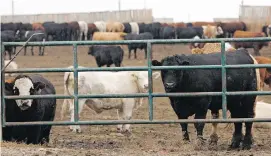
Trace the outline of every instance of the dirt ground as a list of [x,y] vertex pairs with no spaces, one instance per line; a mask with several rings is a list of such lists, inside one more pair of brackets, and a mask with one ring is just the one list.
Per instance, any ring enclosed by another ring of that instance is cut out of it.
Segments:
[[[247,151],[228,151],[227,148],[232,136],[232,129],[225,129],[225,124],[219,124],[219,128],[218,133],[220,138],[217,147],[210,149],[206,142],[206,148],[198,150],[194,148],[195,134],[195,130],[193,124],[189,124],[191,143],[186,143],[182,141],[182,134],[179,124],[165,124],[163,125],[131,125],[132,132],[132,136],[119,136],[116,132],[116,126],[81,126],[83,132],[79,134],[72,133],[67,126],[53,126],[50,137],[50,144],[47,146],[39,146],[10,143],[1,143],[1,151],[3,156],[12,156],[29,155],[33,156],[44,155],[55,155],[62,156],[72,155],[76,156],[83,155],[116,155],[120,156],[125,155],[179,155],[190,156],[195,155],[202,156],[206,155],[210,156],[235,155],[244,156],[251,155],[263,156],[271,155],[271,136],[270,129],[262,128],[254,128],[254,134],[255,144],[251,150]],[[37,48],[35,48],[35,56],[30,56],[30,47],[27,56],[20,55],[15,59],[20,68],[27,68],[66,67],[73,64],[72,47],[45,47],[45,56],[37,56]],[[177,118],[169,103],[168,98],[154,98],[154,119],[173,120]],[[155,45],[153,48],[153,58],[159,60],[164,57],[169,55],[185,53],[189,53],[188,46],[182,45]],[[105,111],[101,114],[97,114],[89,109],[84,109],[80,117],[81,120],[100,120],[117,119],[116,110]],[[79,65],[91,67],[96,67],[96,62],[92,56],[87,55],[87,47],[78,47],[78,53]],[[57,90],[57,94],[63,94],[63,73],[41,73],[54,84]],[[128,52],[125,46],[125,57],[123,62],[125,66],[144,66],[148,64],[144,57],[144,53],[141,51],[138,52],[138,59],[135,60],[132,53],[132,59],[128,60]],[[148,104],[144,100],[144,105],[134,112],[133,119],[148,119]],[[154,92],[164,92],[161,81],[161,77],[157,80],[154,80]],[[60,111],[63,100],[57,100],[57,109],[55,121],[60,121]],[[211,124],[206,124],[204,130],[204,137],[208,138],[211,131]],[[265,56],[271,55],[271,50],[267,48],[261,49],[261,54]],[[269,96],[260,96],[260,100],[271,103],[271,99]],[[64,120],[69,121],[70,116],[67,114]]]

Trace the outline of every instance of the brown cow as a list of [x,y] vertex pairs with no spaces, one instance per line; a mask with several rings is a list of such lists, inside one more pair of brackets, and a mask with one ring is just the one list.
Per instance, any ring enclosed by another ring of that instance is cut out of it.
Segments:
[[94,23],[88,23],[88,30],[87,39],[90,40],[91,40],[93,35],[95,32],[99,32],[99,30]]
[[45,31],[44,27],[43,27],[42,23],[32,23],[32,29],[35,30],[40,30]]
[[224,33],[224,37],[229,38],[233,37],[233,34],[236,33],[234,32],[238,30],[245,31],[247,30],[246,24],[243,22],[228,22],[226,23],[222,22],[218,22],[217,26],[220,26],[222,29]]
[[213,22],[192,22],[193,27],[199,27],[209,25],[213,26],[217,26],[217,23]]
[[106,25],[106,31],[109,32],[124,32],[125,27],[124,26],[122,23],[118,22],[107,22]]
[[93,39],[91,40],[102,40],[106,41],[111,40],[124,40],[124,35],[125,37],[126,33],[120,32],[95,32],[93,35]]
[[[260,76],[261,80],[260,85],[261,90],[263,89],[264,85],[265,84],[269,86],[270,89],[271,87],[271,72],[270,68],[259,68],[260,72]],[[257,59],[258,64],[271,64],[271,59],[267,57],[259,56],[255,56],[256,61]]]
[[182,28],[186,27],[186,24],[183,22],[176,22],[178,23],[173,23],[175,28]]
[[[252,48],[254,49],[254,53],[256,56],[260,56],[260,52],[259,52],[264,46],[268,46],[269,45],[268,42],[233,42],[232,44],[236,49],[241,48]],[[235,31],[234,36],[232,37],[237,38],[250,38],[263,37],[266,35],[262,32],[257,32],[241,31]]]

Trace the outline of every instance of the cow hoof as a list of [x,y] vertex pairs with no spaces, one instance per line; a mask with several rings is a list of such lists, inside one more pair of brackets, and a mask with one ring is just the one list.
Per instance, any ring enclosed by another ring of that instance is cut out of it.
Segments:
[[117,128],[117,133],[122,133],[123,129],[122,131],[122,128]]
[[240,147],[240,143],[241,143],[243,137],[242,134],[236,134],[238,135],[234,134],[232,139],[231,144],[229,148],[230,149],[235,149]]
[[242,147],[243,150],[247,150],[251,149],[251,147],[253,143],[253,139],[251,135],[245,135],[243,142]]
[[188,142],[190,142],[189,136],[188,132],[182,132],[184,133],[183,136],[183,141]]
[[210,135],[209,141],[209,145],[217,145],[218,139],[218,135],[217,134],[214,134]]
[[80,127],[70,127],[70,130],[75,133],[81,133],[82,132]]
[[197,137],[195,144],[195,149],[197,150],[201,150],[203,146],[205,143],[206,139],[205,139],[201,136],[202,137]]
[[126,136],[131,136],[132,134],[130,130],[126,129],[127,130],[122,131],[122,134]]

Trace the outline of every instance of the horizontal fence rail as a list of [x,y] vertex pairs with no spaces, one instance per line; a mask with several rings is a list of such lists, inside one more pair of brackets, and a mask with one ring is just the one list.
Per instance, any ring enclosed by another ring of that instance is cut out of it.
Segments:
[[[159,40],[135,40],[113,41],[64,41],[30,42],[27,43],[23,42],[3,42],[1,47],[6,46],[22,46],[26,44],[28,46],[38,46],[42,45],[47,46],[73,46],[73,68],[31,68],[12,70],[1,70],[2,87],[2,95],[4,88],[4,73],[30,73],[53,72],[73,72],[74,76],[74,95],[42,95],[20,96],[2,96],[1,100],[2,104],[2,120],[3,126],[34,125],[104,125],[127,124],[159,124],[182,123],[195,123],[199,122],[204,123],[221,123],[244,122],[271,122],[271,118],[263,118],[261,119],[249,118],[227,119],[226,113],[227,109],[227,96],[246,95],[271,95],[271,91],[244,91],[228,92],[226,89],[226,69],[251,68],[271,68],[271,64],[258,64],[226,65],[225,46],[225,42],[271,42],[271,37],[262,37],[260,38],[232,38],[210,39],[181,39]],[[82,95],[78,94],[78,72],[86,72],[88,71],[148,71],[149,90],[147,93],[127,94],[100,94]],[[82,45],[98,45],[107,44],[111,45],[120,44],[133,44],[136,43],[147,43],[147,56],[148,63],[147,67],[106,67],[100,68],[96,67],[90,68],[78,68],[77,46]],[[190,120],[186,119],[182,120],[153,120],[153,97],[162,97],[207,96],[222,96],[222,107],[223,119],[196,119]],[[221,69],[222,88],[222,92],[199,92],[177,93],[153,93],[153,89],[152,74],[153,70],[163,70],[166,69],[170,70],[187,69],[185,70],[194,69]],[[5,122],[5,99],[30,99],[28,98],[34,99],[45,98],[68,99],[74,99],[74,121],[68,122],[59,121],[49,122]],[[78,106],[78,100],[84,98],[139,98],[141,97],[148,97],[149,109],[149,120],[111,120],[79,121]],[[186,66],[169,66],[153,67],[151,63],[152,49],[152,44],[166,44],[189,43],[206,43],[221,42],[221,65],[208,65]],[[1,51],[1,56],[3,60],[3,54]],[[3,65],[1,65],[1,69],[2,69]]]
[[[42,45],[47,46],[71,46],[75,44],[78,45],[98,45],[107,44],[111,45],[118,44],[122,44],[141,43],[161,44],[167,44],[186,43],[204,43],[211,42],[209,43],[219,42],[223,42],[221,41],[228,42],[258,42],[271,41],[271,37],[259,37],[257,38],[229,38],[209,39],[170,39],[164,40],[160,39],[150,40],[129,40],[109,41],[56,41],[36,42],[28,42],[27,45],[32,46],[38,46]],[[22,46],[26,43],[24,42],[3,42],[3,45],[18,46]]]

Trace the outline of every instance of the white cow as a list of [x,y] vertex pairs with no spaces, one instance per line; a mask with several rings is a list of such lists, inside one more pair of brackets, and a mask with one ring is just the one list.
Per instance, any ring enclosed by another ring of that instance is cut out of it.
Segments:
[[[258,101],[256,107],[256,111],[255,116],[256,120],[258,118],[271,118],[271,104],[263,102],[264,101]],[[271,128],[271,123],[267,122],[254,122],[254,127],[259,128]]]
[[129,23],[131,26],[131,33],[134,34],[139,34],[139,27],[137,22],[131,22]]
[[102,21],[98,21],[94,22],[94,23],[97,28],[98,28],[99,32],[106,32],[106,22]]
[[[87,40],[88,26],[88,24],[84,21],[78,21],[78,22],[80,29],[80,33],[79,37],[80,35],[80,39],[78,40]],[[82,39],[83,35],[83,33],[85,38],[83,39]]]
[[[18,69],[18,66],[16,62],[14,61],[12,61],[7,67],[5,70],[13,70]],[[10,76],[12,77],[18,75],[15,73],[7,73],[6,72],[5,77]],[[5,67],[7,65],[10,60],[5,60],[4,63]]]
[[[129,71],[109,72],[102,72],[82,72],[78,73],[78,93],[81,94],[127,94],[140,93],[147,92],[149,87],[148,82],[148,71]],[[125,120],[131,120],[133,110],[139,102],[134,98],[93,98],[89,99],[79,99],[78,110],[79,116],[82,111],[84,104],[93,110],[97,113],[100,113],[104,110],[117,109],[120,115],[120,119]],[[64,88],[66,88],[66,94],[71,95],[74,93],[74,78],[72,72],[66,72],[64,76]],[[118,131],[130,132],[130,124],[121,124],[117,126]],[[70,109],[69,109],[71,116],[71,121],[74,121],[74,105],[72,100],[68,100],[70,105]],[[71,125],[70,128],[73,132],[81,132],[81,129],[79,125]],[[160,77],[160,73],[158,72],[153,73],[153,78],[156,79]],[[66,109],[66,105],[63,104],[61,113],[62,118]]]

